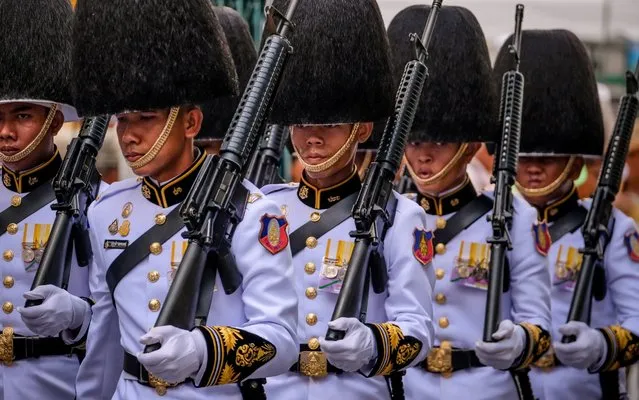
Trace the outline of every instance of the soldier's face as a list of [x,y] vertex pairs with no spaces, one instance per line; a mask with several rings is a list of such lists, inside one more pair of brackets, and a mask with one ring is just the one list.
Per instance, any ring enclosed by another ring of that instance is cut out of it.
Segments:
[[[520,157],[519,160],[517,174],[517,181],[524,187],[530,189],[541,189],[547,187],[558,179],[564,171],[568,163],[570,158],[566,157]],[[530,197],[523,194],[527,201],[532,204],[540,207],[546,205],[548,202],[560,197],[571,188],[570,182],[577,178],[583,165],[583,161],[580,157],[573,165],[566,179],[566,184],[562,185],[555,191],[543,196]]]
[[[46,120],[49,111],[48,107],[26,103],[0,103],[0,152],[7,156],[15,155],[30,145],[40,132]],[[15,171],[21,171],[36,166],[51,156],[54,147],[53,138],[62,126],[64,118],[59,111],[55,116],[45,137],[32,153],[20,161],[13,163],[6,163],[7,167]]]

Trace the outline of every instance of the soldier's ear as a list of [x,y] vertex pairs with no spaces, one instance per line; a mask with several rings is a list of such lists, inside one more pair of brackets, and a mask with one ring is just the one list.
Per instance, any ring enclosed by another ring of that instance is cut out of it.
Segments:
[[473,143],[469,143],[467,148],[464,153],[464,158],[466,162],[466,163],[470,163],[481,147],[481,143],[475,142],[471,142]]
[[574,162],[569,173],[569,179],[574,181],[575,180],[579,178],[585,162],[583,157],[576,157]]
[[55,115],[49,128],[49,132],[55,137],[62,127],[64,123],[64,117],[61,111],[57,111]]
[[360,123],[359,128],[357,135],[357,139],[358,143],[363,143],[367,141],[370,137],[373,131],[373,123],[371,122],[368,122],[364,123]]
[[184,108],[184,112],[182,121],[184,125],[185,137],[191,139],[195,138],[199,132],[202,126],[203,114],[199,106],[188,106]]

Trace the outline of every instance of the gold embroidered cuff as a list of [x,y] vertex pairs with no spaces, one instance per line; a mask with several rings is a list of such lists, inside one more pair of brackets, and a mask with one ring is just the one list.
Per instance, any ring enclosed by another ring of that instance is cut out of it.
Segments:
[[198,387],[229,384],[238,382],[248,377],[259,368],[275,357],[276,349],[274,345],[259,336],[240,329],[224,326],[213,326],[209,327],[197,327],[204,335],[208,351],[206,368],[202,379],[197,385]]
[[639,358],[639,337],[634,334],[630,331],[618,325],[611,326],[598,329],[602,333],[605,339],[607,347],[606,357],[600,368],[595,370],[591,370],[592,373],[616,370],[623,367],[635,363]]
[[551,342],[550,339],[550,334],[539,326],[529,323],[523,322],[519,324],[524,330],[526,334],[526,345],[523,353],[511,368],[512,369],[521,369],[528,368],[533,363],[543,356],[550,347]]
[[411,336],[404,336],[401,328],[394,324],[390,323],[384,323],[380,324],[366,324],[372,329],[377,345],[377,359],[371,372],[368,377],[379,375],[387,375],[392,372],[400,370],[408,366],[418,355],[422,347],[422,342]]

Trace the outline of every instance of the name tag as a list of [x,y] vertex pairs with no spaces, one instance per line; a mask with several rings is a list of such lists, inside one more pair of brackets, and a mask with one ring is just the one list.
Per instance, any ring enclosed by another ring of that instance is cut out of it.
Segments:
[[127,248],[128,246],[129,241],[127,240],[105,240],[104,243],[104,249],[112,249],[123,250]]

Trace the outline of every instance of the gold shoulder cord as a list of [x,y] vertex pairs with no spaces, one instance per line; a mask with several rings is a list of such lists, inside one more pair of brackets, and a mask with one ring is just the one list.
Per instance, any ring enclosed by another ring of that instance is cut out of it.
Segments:
[[564,182],[567,178],[570,172],[572,166],[576,158],[575,156],[571,156],[563,171],[558,178],[551,183],[545,187],[536,189],[527,188],[523,186],[517,181],[514,183],[519,191],[526,196],[531,197],[536,197],[545,196],[552,193],[558,189]]
[[468,143],[463,143],[458,150],[454,156],[449,162],[443,169],[434,175],[428,178],[420,178],[415,172],[404,154],[403,160],[406,167],[414,182],[421,186],[427,186],[435,183],[439,181],[447,175],[450,171],[459,161],[468,147]]
[[[337,163],[341,158],[350,148],[356,139],[360,124],[356,123],[353,127],[350,135],[348,139],[345,143],[334,155],[324,162],[316,165],[309,164],[303,160],[298,149],[294,147],[295,152],[298,154],[298,161],[302,164],[303,168],[309,172],[315,173],[322,172],[327,170]],[[294,133],[294,127],[291,127],[291,137]]]
[[47,117],[39,133],[34,139],[26,148],[15,154],[11,156],[7,156],[0,152],[0,160],[4,163],[14,163],[22,160],[31,154],[40,144],[44,138],[49,129],[54,118],[58,108],[57,104],[53,104],[49,110]]
[[171,107],[170,112],[165,125],[160,135],[155,142],[149,151],[137,160],[133,162],[126,162],[133,170],[138,169],[143,167],[152,161],[158,154],[166,142],[174,124],[179,113],[180,107]]

